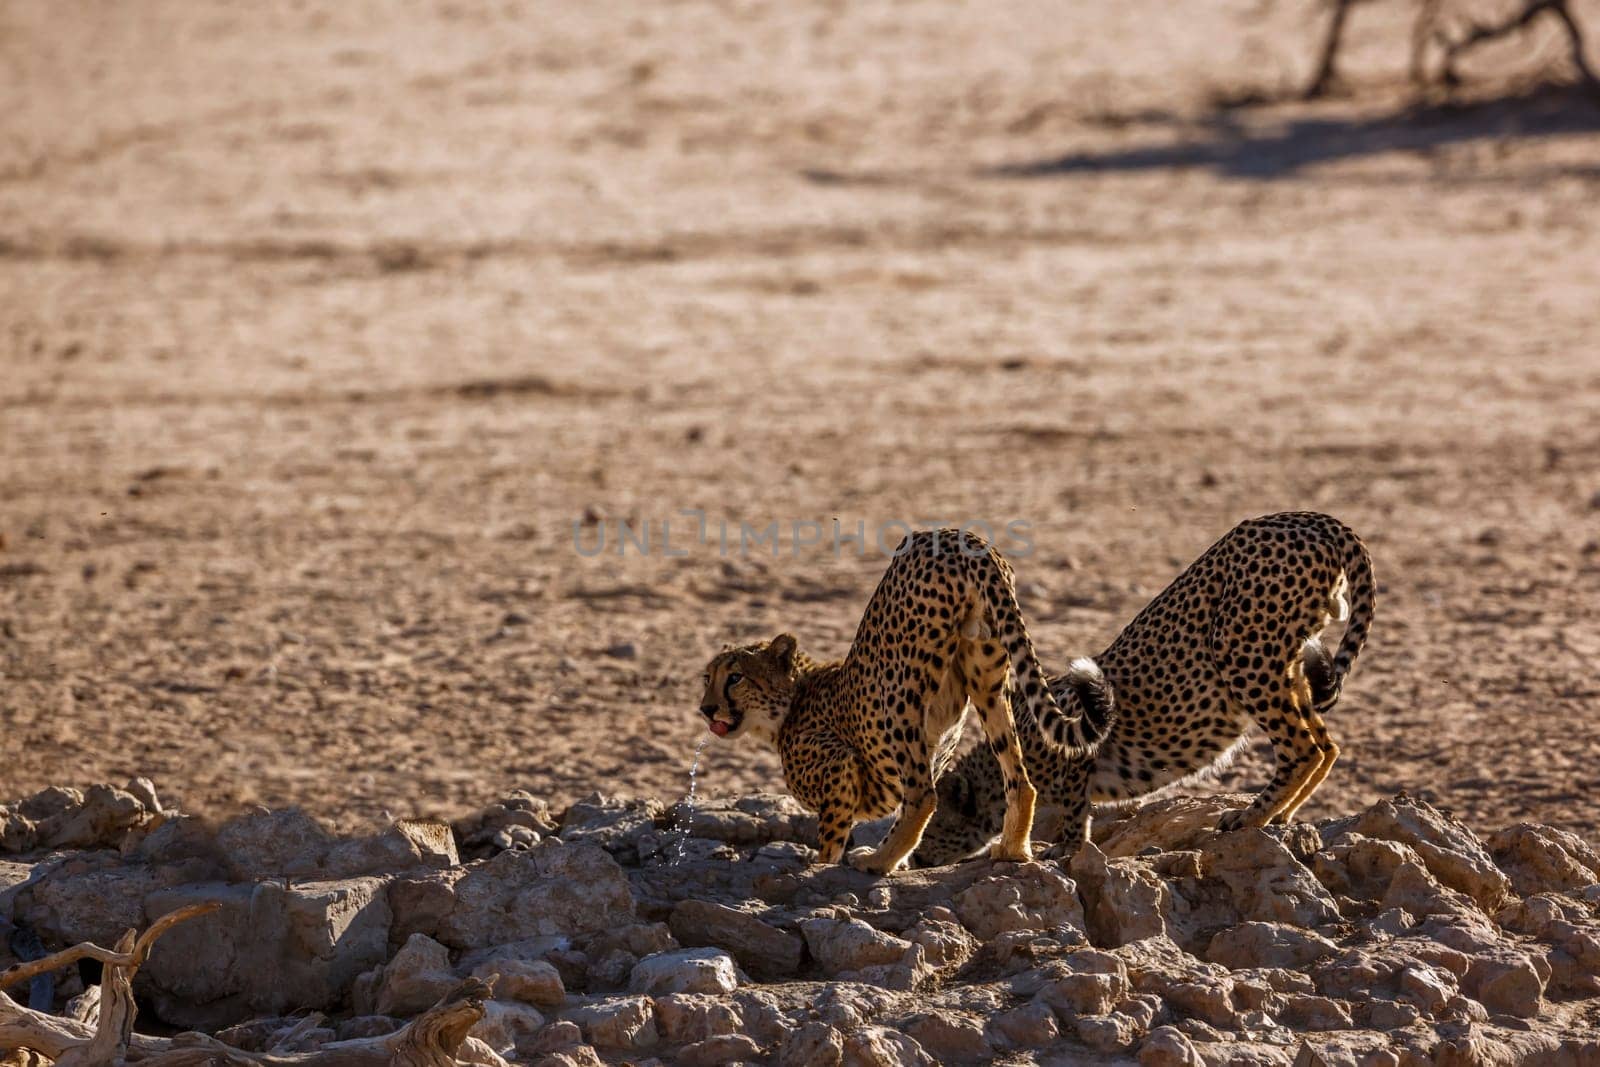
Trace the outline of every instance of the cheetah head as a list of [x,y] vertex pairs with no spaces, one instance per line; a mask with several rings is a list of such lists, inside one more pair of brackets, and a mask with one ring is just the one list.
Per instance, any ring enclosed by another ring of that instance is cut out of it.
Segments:
[[712,733],[727,738],[748,734],[773,742],[791,704],[798,676],[796,638],[789,634],[780,634],[767,643],[726,648],[711,660],[705,671],[705,690],[700,709]]
[[979,855],[1001,829],[1001,822],[993,816],[997,809],[1003,815],[1003,801],[996,810],[991,798],[983,796],[969,778],[964,765],[959,763],[936,782],[937,806],[913,857],[913,865],[919,868],[937,867],[964,861]]

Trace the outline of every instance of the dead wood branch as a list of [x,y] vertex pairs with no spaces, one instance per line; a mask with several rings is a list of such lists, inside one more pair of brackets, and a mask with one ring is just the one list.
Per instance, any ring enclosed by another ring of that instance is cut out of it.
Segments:
[[1320,48],[1317,66],[1310,82],[1303,93],[1304,99],[1314,99],[1325,95],[1335,83],[1337,57],[1343,38],[1350,10],[1357,0],[1331,0],[1332,13],[1329,25]]
[[1524,29],[1547,11],[1561,22],[1568,35],[1572,62],[1583,81],[1592,89],[1600,90],[1600,82],[1586,61],[1581,27],[1569,9],[1567,0],[1527,0],[1521,11],[1497,23],[1475,23],[1463,37],[1452,41],[1435,32],[1432,39],[1443,49],[1443,62],[1439,78],[1446,84],[1454,86],[1461,81],[1455,66],[1461,55],[1477,45],[1511,35]]
[[[0,1050],[30,1049],[52,1060],[58,1060],[70,1050],[88,1044],[94,1037],[96,1028],[78,1020],[31,1010],[16,1003],[6,994],[0,991]],[[163,1050],[171,1044],[169,1039],[136,1034],[131,1039],[130,1052],[135,1055]]]
[[[1587,60],[1581,25],[1570,9],[1568,0],[1525,0],[1520,9],[1499,22],[1474,24],[1464,35],[1453,39],[1437,27],[1443,4],[1438,0],[1421,0],[1411,35],[1409,70],[1412,83],[1423,88],[1429,83],[1426,60],[1430,44],[1437,46],[1443,56],[1438,80],[1449,87],[1460,83],[1455,65],[1464,53],[1481,44],[1511,35],[1523,29],[1547,12],[1561,23],[1568,37],[1571,61],[1582,81],[1593,91],[1600,92],[1600,80]],[[1338,83],[1337,63],[1351,11],[1361,0],[1329,0],[1331,16],[1319,50],[1315,69],[1303,93],[1304,98],[1312,99],[1325,95]]]
[[483,1017],[485,1000],[492,994],[492,983],[471,977],[458,985],[431,1009],[391,1035],[331,1043],[313,1051],[252,1053],[230,1047],[211,1037],[194,1033],[177,1035],[164,1050],[132,1060],[139,1067],[361,1067],[458,1067],[456,1055],[472,1026]]
[[0,991],[0,1049],[29,1048],[57,1061],[58,1067],[95,1067],[121,1061],[135,1044],[132,1032],[136,1011],[131,982],[161,935],[177,924],[221,908],[215,901],[180,908],[156,920],[141,936],[127,930],[113,951],[87,942],[37,960],[16,965],[0,975],[0,988],[53,972],[87,957],[99,960],[105,965],[95,1027],[69,1017],[58,1017],[24,1008]]
[[83,959],[94,959],[109,967],[132,967],[135,971],[145,962],[155,941],[171,927],[186,920],[218,910],[221,903],[207,902],[178,909],[156,920],[134,943],[130,951],[109,950],[89,942],[84,942],[37,960],[16,964],[0,973],[0,990],[42,974],[52,973]]
[[123,1062],[131,1036],[136,1010],[132,989],[132,978],[138,966],[134,931],[128,930],[118,942],[117,952],[136,961],[128,964],[107,966],[103,974],[97,1024],[94,1035],[87,1043],[68,1050],[57,1059],[57,1067],[99,1067]]

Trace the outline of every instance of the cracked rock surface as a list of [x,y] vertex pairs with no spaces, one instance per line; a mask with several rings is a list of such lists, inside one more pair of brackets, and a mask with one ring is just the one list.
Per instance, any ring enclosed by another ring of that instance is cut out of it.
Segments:
[[[150,782],[125,785],[49,791],[0,807],[0,921],[32,929],[48,948],[114,937],[187,903],[216,899],[223,908],[169,933],[138,978],[140,997],[162,1023],[217,1032],[242,1048],[268,1048],[309,1009],[328,1020],[301,1033],[298,1048],[395,1029],[465,976],[496,977],[495,1001],[473,1033],[476,1061],[554,1064],[918,1064],[1110,1062],[1149,1064],[1526,1064],[1600,1062],[1600,860],[1591,845],[1565,831],[1524,823],[1481,838],[1437,808],[1402,795],[1323,824],[1219,833],[1211,827],[1239,798],[1168,798],[1097,821],[1096,839],[1068,864],[975,862],[877,879],[842,867],[814,867],[815,821],[786,797],[758,795],[678,807],[597,795],[559,812],[521,792],[452,825],[410,820],[362,838],[339,838],[302,812],[257,810],[218,827],[162,807]],[[82,987],[74,974],[56,983],[57,1010]]]

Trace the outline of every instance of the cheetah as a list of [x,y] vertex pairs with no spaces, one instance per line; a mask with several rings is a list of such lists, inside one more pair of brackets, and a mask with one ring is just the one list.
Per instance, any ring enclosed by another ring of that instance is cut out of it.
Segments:
[[[1247,808],[1223,815],[1222,830],[1289,820],[1325,778],[1341,752],[1323,724],[1369,635],[1376,597],[1370,555],[1360,538],[1340,521],[1320,513],[1294,512],[1247,520],[1225,535],[1139,613],[1096,660],[1115,695],[1117,716],[1090,755],[1061,752],[1039,743],[1027,707],[1013,706],[1028,774],[1039,791],[1039,803],[1062,805],[1067,814],[1066,836],[1056,851],[1065,858],[1074,854],[1088,833],[1090,802],[1126,802],[1223,765],[1241,748],[1250,725],[1262,726],[1273,747],[1275,771],[1270,783]],[[998,793],[993,761],[979,749],[958,758],[937,783],[937,811],[914,858],[919,866],[935,866],[970,857],[993,836]],[[1347,623],[1337,653],[1330,656],[1317,635],[1334,620]],[[1051,688],[1062,708],[1072,710],[1077,688],[1058,681]]]
[[[707,664],[701,711],[711,732],[721,738],[752,737],[776,747],[790,792],[819,816],[819,862],[846,862],[869,873],[888,874],[909,858],[935,808],[934,782],[951,758],[970,699],[998,769],[1004,812],[993,856],[1014,860],[1029,859],[1035,792],[1026,772],[1010,708],[1027,708],[1035,742],[1044,752],[1082,752],[1086,714],[1102,720],[1109,712],[1098,693],[1099,671],[1089,660],[1075,664],[1065,683],[1082,685],[1081,715],[1067,719],[1048,690],[1015,598],[1012,568],[987,541],[969,532],[946,529],[913,533],[901,543],[870,600],[845,659],[822,664],[800,653],[794,635],[783,633],[764,643],[724,649]],[[844,855],[855,822],[889,815],[899,808],[899,816],[879,849]]]

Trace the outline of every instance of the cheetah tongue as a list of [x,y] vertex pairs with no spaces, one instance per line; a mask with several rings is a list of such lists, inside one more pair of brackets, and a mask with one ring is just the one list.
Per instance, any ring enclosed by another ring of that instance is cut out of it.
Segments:
[[710,723],[710,730],[718,736],[724,736],[728,733],[729,727],[727,723],[720,721],[714,721]]

